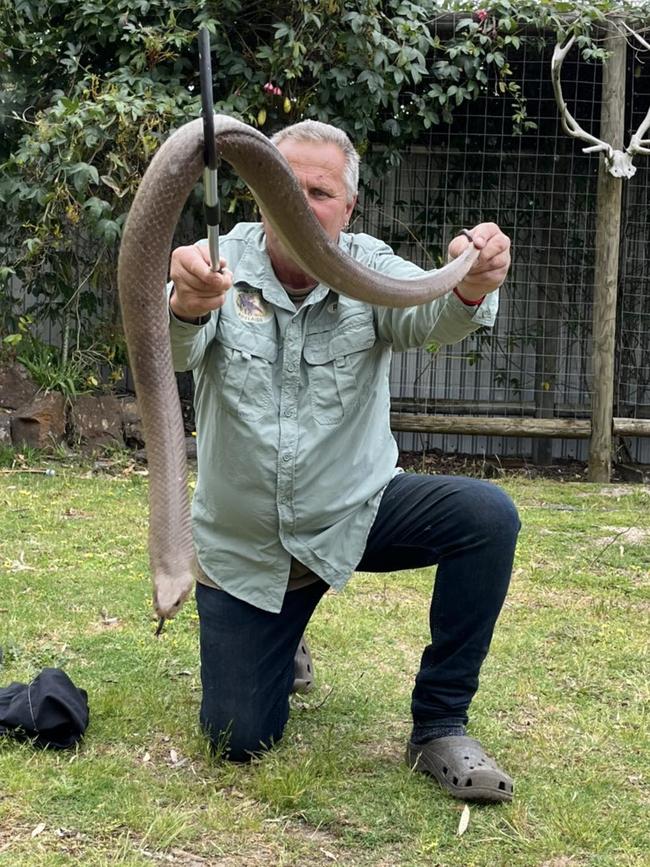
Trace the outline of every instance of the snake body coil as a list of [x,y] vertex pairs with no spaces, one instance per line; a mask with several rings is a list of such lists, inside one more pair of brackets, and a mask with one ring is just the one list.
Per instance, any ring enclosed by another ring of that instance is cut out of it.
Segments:
[[[154,589],[154,606],[160,617],[174,617],[193,586],[193,548],[188,497],[184,431],[171,355],[165,287],[174,231],[184,205],[203,170],[203,125],[200,119],[184,125],[159,149],[144,177],[136,195],[125,226],[118,263],[119,293],[128,352],[142,418],[149,466],[149,550]],[[480,253],[471,243],[459,257],[441,269],[411,280],[397,280],[370,270],[344,254],[325,233],[309,207],[291,169],[274,144],[250,126],[226,117],[214,116],[215,138],[219,155],[230,163],[247,185],[280,240],[303,271],[338,292],[377,306],[406,307],[423,303],[447,293],[462,280]]]

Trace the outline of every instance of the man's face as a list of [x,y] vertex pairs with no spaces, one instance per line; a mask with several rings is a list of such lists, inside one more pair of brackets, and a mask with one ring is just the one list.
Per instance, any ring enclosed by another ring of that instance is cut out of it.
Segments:
[[[336,144],[286,140],[279,144],[278,148],[290,164],[305,195],[308,203],[327,235],[334,241],[338,239],[340,231],[346,226],[353,210],[356,199],[349,203],[344,177],[345,157],[341,149]],[[267,241],[267,249],[273,261],[287,257],[267,222],[262,215]]]

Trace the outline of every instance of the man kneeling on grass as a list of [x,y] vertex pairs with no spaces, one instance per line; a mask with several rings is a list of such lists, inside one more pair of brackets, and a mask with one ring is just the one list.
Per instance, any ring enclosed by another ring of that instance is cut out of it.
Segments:
[[[199,475],[191,513],[199,570],[197,601],[200,623],[202,697],[201,723],[211,740],[233,761],[245,761],[280,740],[287,721],[291,690],[309,686],[311,674],[303,633],[320,599],[330,588],[341,589],[354,571],[389,572],[438,564],[430,610],[431,642],[424,650],[412,695],[413,728],[406,751],[409,766],[434,776],[447,791],[464,799],[504,801],[512,798],[512,781],[466,732],[468,710],[509,583],[520,520],[510,499],[493,484],[465,478],[408,474],[396,470],[397,448],[389,426],[389,368],[392,351],[459,341],[480,326],[494,324],[498,289],[510,269],[509,240],[494,223],[479,224],[471,233],[482,252],[466,279],[448,296],[417,307],[388,310],[338,295],[296,266],[262,215],[261,223],[240,224],[221,241],[223,274],[210,272],[207,246],[178,247],[171,256],[170,331],[176,370],[194,370]],[[295,173],[309,204],[328,236],[352,257],[380,273],[404,279],[423,273],[372,236],[345,231],[357,199],[358,155],[347,136],[332,126],[305,120],[278,133],[273,139]],[[449,256],[458,256],[469,241],[460,235],[450,243]]]

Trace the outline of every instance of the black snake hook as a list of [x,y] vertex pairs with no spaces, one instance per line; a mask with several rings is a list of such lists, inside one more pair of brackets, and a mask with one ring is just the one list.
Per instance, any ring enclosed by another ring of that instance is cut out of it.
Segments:
[[208,233],[208,244],[212,271],[220,273],[219,239],[220,207],[217,172],[219,161],[216,148],[214,122],[214,110],[210,42],[208,29],[204,26],[199,29],[199,55],[200,81],[203,127],[203,151],[205,168],[203,173],[204,187],[204,210]]

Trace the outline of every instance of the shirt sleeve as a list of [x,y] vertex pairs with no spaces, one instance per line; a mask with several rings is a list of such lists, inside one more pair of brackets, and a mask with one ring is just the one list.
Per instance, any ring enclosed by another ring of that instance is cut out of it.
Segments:
[[[185,322],[174,315],[168,304],[169,322],[169,330],[173,364],[175,372],[182,372],[195,369],[201,361],[208,345],[215,336],[219,311],[213,311],[208,322],[201,325]],[[174,285],[170,282],[167,287],[168,302]]]
[[[487,295],[480,305],[465,305],[453,291],[426,304],[401,309],[381,307],[374,307],[379,338],[398,351],[425,346],[434,342],[440,345],[451,344],[459,341],[482,326],[493,326],[498,309],[498,290]],[[422,276],[426,271],[396,255],[388,245],[366,236],[358,246],[357,257],[372,269],[395,278],[411,279]]]

